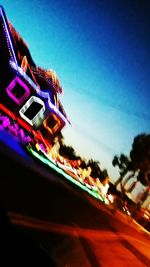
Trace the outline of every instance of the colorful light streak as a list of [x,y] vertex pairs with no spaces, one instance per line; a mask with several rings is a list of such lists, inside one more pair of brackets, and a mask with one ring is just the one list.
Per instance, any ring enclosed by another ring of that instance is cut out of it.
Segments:
[[19,125],[25,129],[30,133],[32,133],[35,138],[40,141],[43,142],[46,147],[50,146],[49,145],[49,141],[45,139],[44,140],[40,131],[34,131],[32,127],[23,120],[20,118],[14,115],[14,113],[12,113],[9,109],[4,106],[5,105],[0,104],[0,109],[11,118],[16,121]]
[[83,190],[85,191],[94,197],[102,201],[104,201],[102,197],[96,192],[89,189],[85,186],[81,184],[81,183],[74,179],[64,171],[60,168],[55,165],[54,163],[50,162],[51,161],[45,158],[45,157],[41,155],[36,151],[31,148],[32,147],[27,147],[27,149],[31,154],[42,162],[47,165],[61,175],[71,182],[79,187]]
[[7,128],[11,134],[15,135],[17,137],[25,144],[29,142],[31,142],[31,137],[29,136],[25,136],[25,133],[23,129],[19,127],[21,126],[18,124],[16,123],[18,122],[14,122],[12,126],[10,120],[7,116],[4,116],[0,114],[0,130],[3,130]]
[[[9,85],[6,89],[7,92],[10,98],[12,98],[18,105],[22,105],[22,104],[27,98],[30,94],[30,90],[29,89],[25,84],[20,78],[16,76],[14,79]],[[16,97],[13,93],[14,88],[17,86],[18,83],[25,91],[23,95],[19,98]]]
[[[32,126],[34,125],[39,118],[41,118],[45,110],[45,105],[43,101],[37,97],[33,96],[31,96],[24,105],[19,111],[20,116]],[[41,105],[41,109],[38,112],[34,117],[33,119],[30,119],[24,114],[27,110],[34,102],[39,104]]]
[[[45,128],[46,129],[47,129],[49,133],[53,135],[56,131],[60,128],[61,124],[60,120],[56,117],[58,116],[55,116],[52,112],[43,122],[43,124]],[[51,129],[48,125],[48,121],[49,123],[50,118],[54,119],[56,123],[56,125],[52,128]]]
[[[42,162],[47,165],[61,175],[71,182],[79,187],[94,197],[104,202],[104,200],[99,194],[96,190],[89,189],[88,187],[84,185],[80,182],[73,178],[68,174],[65,171],[65,167],[64,170],[59,166],[57,164],[54,160],[50,158],[48,154],[43,150],[39,144],[37,144],[36,148],[44,154],[42,155],[40,154],[29,146],[29,148],[27,145],[27,150],[35,157],[37,158]],[[26,137],[24,132],[22,128],[21,130],[19,126],[15,121],[14,125],[11,125],[10,123],[10,119],[6,116],[1,115],[0,118],[1,122],[0,129],[3,130],[7,127],[10,131],[10,132],[15,134],[15,136],[19,137],[24,144],[26,143],[30,143],[31,142],[31,138],[28,136]]]
[[47,99],[48,103],[50,109],[56,113],[64,122],[64,123],[68,125],[69,124],[70,124],[68,119],[63,116],[63,114],[58,110],[56,106],[52,104],[50,97],[50,94],[47,92],[42,91],[39,86],[36,85],[24,71],[21,67],[17,66],[19,65],[12,61],[10,61],[10,64],[12,68],[16,70],[19,75],[23,76],[26,81],[31,85],[38,95],[42,97]]
[[[2,17],[3,21],[3,28],[4,30],[7,43],[9,52],[12,59],[15,63],[16,64],[17,64],[17,60],[15,54],[12,43],[9,32],[5,17],[3,8],[0,6],[0,16]],[[14,56],[11,56],[12,55]]]
[[4,116],[3,117],[0,113],[0,130],[2,130],[9,126],[10,125],[10,121],[8,117]]

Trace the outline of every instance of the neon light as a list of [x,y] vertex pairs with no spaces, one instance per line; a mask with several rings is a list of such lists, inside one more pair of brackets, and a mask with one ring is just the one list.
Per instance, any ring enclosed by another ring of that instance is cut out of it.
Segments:
[[23,76],[26,81],[28,81],[28,82],[33,88],[37,93],[41,90],[40,89],[30,78],[21,67],[17,66],[19,65],[17,64],[13,61],[10,60],[10,66],[14,69],[22,76]]
[[17,117],[17,120],[18,124],[19,124],[28,131],[33,131],[31,126],[30,126],[23,120]]
[[50,144],[49,141],[44,138],[43,137],[40,131],[34,131],[32,127],[23,120],[21,118],[17,117],[7,108],[1,104],[0,105],[0,109],[11,118],[17,121],[19,125],[20,125],[25,129],[34,135],[34,137],[40,141],[42,141],[46,147],[49,147]]
[[[6,89],[7,92],[10,98],[12,98],[18,105],[22,105],[22,104],[27,98],[30,94],[30,90],[29,89],[21,79],[20,79],[17,75],[14,79],[9,85]],[[15,89],[18,84],[25,90],[24,94],[19,98],[16,97],[14,93],[13,95],[14,88]]]
[[27,143],[32,141],[31,137],[29,136],[26,137],[23,129],[20,129],[18,133],[18,135],[24,143]]
[[30,147],[27,147],[28,151],[34,156],[44,163],[44,164],[48,165],[48,166],[56,171],[60,174],[62,175],[68,180],[78,186],[82,189],[87,192],[91,195],[100,200],[103,201],[103,198],[96,192],[89,189],[85,186],[81,184],[81,183],[74,179],[64,171],[55,165],[43,156],[39,154],[34,150]]
[[[68,180],[75,184],[85,191],[86,191],[90,194],[96,198],[102,200],[100,201],[104,201],[97,191],[92,190],[92,191],[78,181],[73,178],[69,175],[61,168],[55,165],[58,163],[56,163],[42,150],[40,145],[38,144],[36,144],[36,148],[43,153],[43,156],[39,154],[35,151],[32,148],[28,147],[27,148],[29,152],[51,168],[58,172],[58,173],[62,175]],[[10,125],[10,123],[8,123],[9,118],[8,118],[5,116],[1,116],[0,119],[3,122],[7,121],[7,125],[4,124],[3,127],[8,126],[8,129],[17,136],[25,143],[27,143],[31,141],[31,139],[28,135],[26,138],[23,129],[19,129],[19,126],[15,122],[14,125]]]
[[12,52],[13,56],[13,59],[17,65],[17,61],[13,47],[10,36],[7,25],[5,19],[4,15],[4,11],[2,7],[0,7],[0,13],[2,17],[4,25],[3,26],[5,33],[6,39],[8,46],[8,48],[11,55]]
[[0,124],[1,122],[0,128],[1,130],[5,128],[10,125],[10,121],[8,117],[6,116],[2,116],[0,113]]
[[0,105],[0,109],[5,113],[11,118],[17,121],[18,123],[19,124],[24,128],[29,131],[32,131],[34,134],[34,131],[26,122],[21,119],[16,117],[11,111],[1,104]]
[[28,71],[29,71],[31,75],[34,82],[38,85],[35,77],[33,73],[29,64],[26,56],[24,56],[21,63],[21,67],[25,73]]
[[[19,111],[20,116],[31,125],[33,126],[39,118],[41,118],[45,110],[45,105],[43,101],[37,97],[33,96],[30,97],[30,98],[25,104]],[[32,118],[31,119],[26,116],[25,113],[33,103],[37,103],[42,106],[35,116]]]
[[[51,135],[52,133],[52,135],[59,129],[61,125],[60,121],[57,117],[57,116],[52,113],[43,121],[44,128],[45,127],[48,131],[48,133],[49,131]],[[50,128],[48,125],[49,120],[50,122],[50,117],[56,121],[56,126],[55,124],[53,128]]]
[[0,126],[0,130],[4,130],[6,127],[10,132],[10,133],[18,137],[19,137],[19,139],[25,143],[31,142],[32,138],[31,140],[30,136],[28,136],[26,137],[23,129],[19,128],[19,125],[15,122],[12,126],[10,120],[7,116],[2,116],[0,113],[0,121],[2,124]]
[[5,105],[0,104],[0,109],[4,111],[7,115],[13,119],[16,119],[16,115],[15,117],[14,113],[12,113],[9,109],[4,106]]
[[10,133],[11,133],[16,136],[18,136],[19,128],[18,124],[16,123],[13,124],[15,125],[9,125],[8,130],[9,128]]
[[21,67],[26,73],[28,66],[29,68],[28,60],[27,62],[27,58],[28,57],[24,56],[21,63]]
[[31,126],[28,125],[25,121],[20,118],[17,118],[17,121],[19,125],[20,125],[25,129],[34,135],[35,139],[37,139],[42,142],[43,142],[46,147],[49,147],[50,144],[49,141],[48,141],[44,138],[43,137],[40,131],[34,131]]
[[38,95],[42,97],[47,99],[49,107],[50,107],[50,109],[54,111],[65,123],[65,124],[69,124],[69,120],[57,109],[55,105],[53,105],[50,99],[50,96],[48,92],[41,91],[40,87],[36,85],[24,71],[23,69],[18,66],[15,62],[11,61],[10,62],[11,67],[17,71],[20,75],[24,77],[24,79],[28,81],[28,82],[36,92]]

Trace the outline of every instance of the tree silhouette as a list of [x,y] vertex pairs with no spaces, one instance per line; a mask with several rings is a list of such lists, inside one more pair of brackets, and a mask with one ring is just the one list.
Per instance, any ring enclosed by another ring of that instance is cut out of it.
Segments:
[[91,176],[94,178],[100,178],[101,176],[100,162],[99,161],[95,161],[92,159],[90,159],[87,163],[87,167],[90,167],[91,169]]
[[59,151],[60,155],[64,157],[69,159],[70,160],[75,160],[80,158],[81,157],[77,156],[75,151],[73,147],[72,146],[68,146],[64,144],[62,144],[59,149]]
[[[120,175],[115,184],[117,186],[120,182],[122,192],[125,193],[125,191],[124,187],[130,179],[136,175],[136,179],[127,191],[131,193],[134,189],[138,181],[143,185],[146,186],[146,192],[148,192],[150,187],[150,134],[140,134],[135,137],[133,141],[132,147],[130,152],[130,156],[128,157],[123,154],[119,156],[114,156],[114,157],[112,162],[113,166],[118,166]],[[124,183],[122,183],[124,176],[130,172],[129,176],[126,179]],[[146,198],[145,196],[144,200],[144,202]]]
[[133,142],[132,147],[130,154],[130,156],[132,163],[135,167],[136,170],[139,170],[139,173],[137,179],[145,186],[149,186],[150,188],[150,134],[140,134],[135,137]]
[[112,161],[112,165],[115,167],[117,166],[119,169],[120,176],[119,177],[115,183],[116,188],[118,184],[121,183],[124,177],[127,173],[130,169],[131,171],[131,163],[129,159],[126,155],[122,154],[119,156],[115,155]]

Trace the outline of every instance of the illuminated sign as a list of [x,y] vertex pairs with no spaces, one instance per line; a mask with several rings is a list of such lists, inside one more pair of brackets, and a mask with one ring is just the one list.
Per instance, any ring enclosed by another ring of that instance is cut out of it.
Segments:
[[[28,62],[28,49],[25,45],[25,51],[27,51],[27,55],[22,54],[22,51],[19,46],[17,46],[21,38],[15,31],[11,25],[7,21],[3,8],[0,5],[0,58],[1,56],[0,65],[0,81],[2,81],[1,86],[1,92],[3,92],[0,96],[0,108],[7,116],[12,118],[17,123],[13,125],[9,125],[9,131],[13,132],[14,134],[18,132],[18,123],[24,129],[28,132],[32,133],[35,138],[43,142],[44,144],[49,146],[55,137],[66,123],[68,123],[68,119],[62,109],[57,106],[57,103],[53,103],[50,95],[56,93],[50,84],[47,92],[43,91],[37,81],[38,81]],[[5,126],[11,121],[5,120],[1,123],[0,128]],[[56,75],[52,75],[54,81],[59,84]],[[24,132],[19,131],[23,139]],[[23,39],[20,45],[24,45]]]
[[6,90],[8,94],[18,105],[22,105],[22,104],[27,98],[30,94],[30,91],[28,87],[23,82],[20,78],[16,76],[14,79],[6,89]]
[[61,123],[57,116],[52,113],[43,121],[43,123],[44,127],[49,131],[52,136],[60,127],[61,125]]
[[42,118],[42,116],[45,110],[45,105],[43,101],[37,97],[33,96],[30,97],[30,98],[24,105],[20,110],[19,113],[21,117],[31,125],[33,126],[36,122],[38,119]]

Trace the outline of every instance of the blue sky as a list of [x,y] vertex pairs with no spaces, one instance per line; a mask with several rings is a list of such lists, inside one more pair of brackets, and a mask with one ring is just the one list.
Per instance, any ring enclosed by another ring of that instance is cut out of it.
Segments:
[[112,180],[115,180],[118,174],[111,164],[113,156],[122,152],[128,154],[130,151],[134,136],[143,132],[150,133],[150,44],[150,6],[149,1],[113,0],[94,1],[74,0],[70,1],[52,0],[46,1],[32,0],[28,1],[6,0],[0,2],[4,7],[7,16],[16,29],[27,42],[34,60],[38,65],[47,69],[51,68],[55,70],[58,76],[64,91],[62,99],[65,109],[72,123],[72,127],[66,128],[63,132],[66,140],[66,144],[72,145],[78,154],[86,158],[91,158],[100,161],[102,168],[107,168]]

